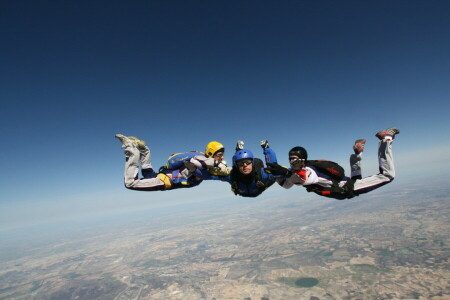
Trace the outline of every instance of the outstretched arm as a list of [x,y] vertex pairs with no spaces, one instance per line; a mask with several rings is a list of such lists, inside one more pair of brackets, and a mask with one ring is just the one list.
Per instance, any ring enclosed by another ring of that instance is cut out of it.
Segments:
[[265,160],[267,167],[265,170],[266,172],[271,174],[277,176],[276,180],[279,185],[287,189],[293,185],[287,178],[291,176],[292,174],[290,170],[278,164],[276,154],[269,146],[268,140],[261,140],[261,146],[263,149]]
[[207,157],[202,155],[200,155],[193,157],[189,162],[192,166],[196,166],[194,167],[201,170],[206,170],[213,175],[224,176],[226,176],[230,174],[231,168],[227,166],[225,161],[223,160],[219,162],[217,161],[213,158],[212,157],[208,158]]
[[217,180],[231,182],[231,176],[229,175],[226,176],[220,175],[221,176],[212,174],[207,170],[203,170],[197,169],[193,174],[193,176],[200,178],[204,180]]
[[268,140],[262,140],[261,142],[261,146],[263,150],[263,152],[265,159],[266,165],[270,164],[268,163],[277,164],[277,160],[276,153],[269,147],[269,143]]

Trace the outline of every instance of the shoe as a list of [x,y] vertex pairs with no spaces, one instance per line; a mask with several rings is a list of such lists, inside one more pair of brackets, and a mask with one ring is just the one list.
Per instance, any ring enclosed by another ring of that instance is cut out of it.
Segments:
[[260,144],[263,149],[269,148],[269,144],[268,140],[262,140]]
[[244,142],[240,140],[238,140],[237,142],[236,149],[234,150],[238,151],[244,149]]
[[355,154],[359,154],[363,152],[364,151],[364,147],[366,142],[366,139],[358,139],[357,141],[356,139],[354,146],[353,145],[353,149],[355,153]]
[[385,130],[381,131],[380,131],[376,134],[376,138],[377,137],[381,140],[385,139],[387,137],[391,137],[392,139],[392,141],[395,137],[395,135],[400,133],[399,129],[394,127],[392,127]]
[[122,148],[133,147],[137,147],[137,143],[133,140],[128,137],[121,134],[117,134],[116,133],[115,138],[119,139],[122,144]]
[[146,142],[137,138],[138,137],[131,136],[127,137],[132,140],[136,143],[138,148],[140,149],[144,149],[146,146]]

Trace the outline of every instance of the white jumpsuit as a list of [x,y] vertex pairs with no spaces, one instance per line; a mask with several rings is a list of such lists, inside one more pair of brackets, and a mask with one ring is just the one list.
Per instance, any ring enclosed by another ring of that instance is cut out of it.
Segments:
[[[382,140],[379,142],[378,155],[380,173],[360,179],[356,179],[354,183],[354,194],[357,195],[369,192],[390,182],[395,178],[395,172],[394,161],[392,151],[392,140]],[[295,172],[288,178],[287,178],[282,186],[285,188],[289,188],[295,185],[301,185],[305,186],[312,185],[318,185],[325,188],[332,188],[333,182],[328,175],[326,176],[309,167],[305,167],[302,171]],[[361,175],[361,154],[357,155],[352,155],[350,160],[352,176],[353,177]],[[342,187],[346,184],[349,178],[346,179],[339,182],[339,186]]]

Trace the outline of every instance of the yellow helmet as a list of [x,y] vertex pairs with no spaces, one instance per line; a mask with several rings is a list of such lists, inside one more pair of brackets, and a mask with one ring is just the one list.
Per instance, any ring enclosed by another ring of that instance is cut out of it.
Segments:
[[222,150],[223,153],[224,151],[224,146],[220,143],[216,141],[210,141],[206,146],[205,154],[207,157],[211,157],[217,152],[220,150]]

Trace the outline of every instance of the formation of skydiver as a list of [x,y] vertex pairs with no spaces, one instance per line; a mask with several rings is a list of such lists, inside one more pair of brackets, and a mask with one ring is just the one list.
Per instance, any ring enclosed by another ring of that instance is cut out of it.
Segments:
[[[396,135],[400,133],[398,128],[392,127],[378,132],[374,135],[379,139],[378,156],[380,173],[363,178],[361,174],[361,161],[366,139],[357,139],[353,146],[354,153],[350,157],[351,177],[345,176],[344,169],[335,162],[324,160],[308,160],[308,154],[305,148],[296,145],[288,152],[290,168],[279,165],[275,153],[266,140],[261,141],[266,167],[261,159],[255,157],[249,149],[244,148],[244,141],[238,141],[235,150],[231,167],[224,161],[225,147],[217,141],[212,141],[206,145],[205,152],[191,152],[177,153],[170,156],[166,165],[162,167],[156,172],[151,163],[151,151],[144,141],[132,136],[118,134],[114,136],[121,141],[126,156],[124,175],[126,188],[133,190],[148,191],[160,191],[198,186],[203,180],[218,180],[228,182],[233,193],[244,197],[256,197],[276,182],[286,190],[294,185],[304,186],[308,192],[313,192],[319,195],[339,200],[349,199],[378,188],[392,181],[395,176],[392,145]],[[142,178],[138,177],[141,170]]]

